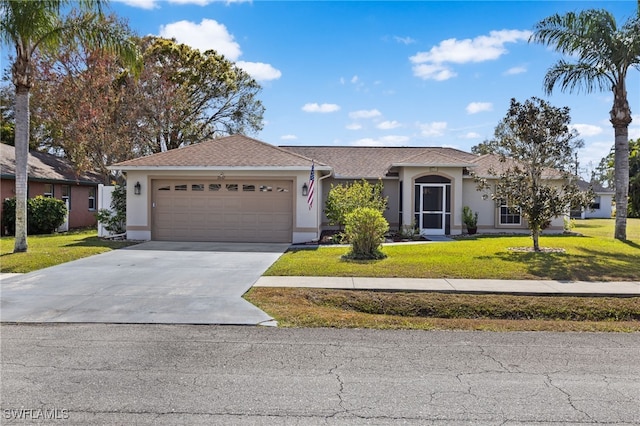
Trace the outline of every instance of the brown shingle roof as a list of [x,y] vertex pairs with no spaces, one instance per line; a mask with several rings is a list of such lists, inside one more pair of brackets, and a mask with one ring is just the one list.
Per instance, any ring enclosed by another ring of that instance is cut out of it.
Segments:
[[[500,156],[495,154],[487,154],[477,157],[472,162],[477,166],[473,169],[473,173],[482,178],[494,178],[495,176],[490,174],[490,170],[493,169],[494,173],[500,174],[508,168],[512,167],[516,164],[515,160],[509,158],[505,158],[505,161],[500,161]],[[546,169],[543,173],[542,177],[548,179],[562,179],[563,175],[560,171],[552,169]]]
[[116,164],[110,167],[116,169],[123,167],[211,167],[217,166],[226,167],[290,167],[294,166],[311,167],[312,160],[303,156],[243,135],[233,135],[199,143],[176,149],[130,160]]
[[[88,183],[97,184],[103,182],[100,174],[92,172],[87,172],[78,174],[67,160],[63,158],[49,154],[35,151],[30,151],[28,155],[28,178],[32,180],[61,181],[79,183]],[[15,150],[13,146],[4,144],[0,144],[0,160],[1,174],[3,178],[8,178],[15,179]]]
[[[418,163],[427,164],[431,161],[436,161],[439,165],[448,164],[457,164],[469,163],[478,156],[451,148],[431,147],[342,147],[320,146],[281,146],[287,150],[329,165],[334,168],[335,175],[339,178],[377,178],[385,176],[393,163]],[[413,157],[416,157],[411,161],[407,161]]]

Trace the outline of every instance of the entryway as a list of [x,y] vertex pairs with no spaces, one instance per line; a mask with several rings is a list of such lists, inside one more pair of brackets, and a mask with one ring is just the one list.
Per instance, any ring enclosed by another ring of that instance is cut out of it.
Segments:
[[416,179],[414,188],[415,198],[415,209],[414,213],[416,222],[423,235],[441,235],[450,234],[451,220],[451,180],[442,176],[434,175],[429,175]]

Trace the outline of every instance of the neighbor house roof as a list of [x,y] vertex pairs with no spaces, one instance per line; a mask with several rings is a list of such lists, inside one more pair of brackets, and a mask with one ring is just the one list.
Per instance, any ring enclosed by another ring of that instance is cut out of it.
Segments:
[[[472,172],[477,176],[483,178],[496,178],[495,174],[500,174],[507,169],[516,165],[516,161],[509,158],[504,158],[502,161],[500,156],[495,154],[484,154],[486,155],[476,156],[472,162],[476,165]],[[565,176],[559,170],[551,169],[546,169],[543,173],[542,177],[546,179],[561,179]]]
[[[97,184],[102,182],[102,178],[100,174],[92,172],[77,173],[74,169],[69,161],[64,158],[46,153],[35,151],[30,151],[28,155],[28,180],[50,181],[74,183]],[[4,144],[0,144],[0,173],[2,178],[15,179],[15,150],[13,146]]]
[[435,166],[473,166],[471,161],[478,156],[451,148],[431,147],[343,147],[321,146],[281,146],[287,150],[329,165],[334,168],[334,173],[337,178],[381,178],[386,176],[392,166],[417,164]]
[[582,191],[587,191],[591,185],[591,187],[594,193],[599,194],[613,194],[616,192],[612,189],[603,187],[602,185],[596,182],[589,183],[581,179],[577,183],[578,188]]
[[109,168],[123,170],[145,168],[171,168],[216,167],[261,168],[311,167],[312,160],[301,155],[266,143],[243,135],[233,135],[203,142],[168,151],[126,161],[113,165]]

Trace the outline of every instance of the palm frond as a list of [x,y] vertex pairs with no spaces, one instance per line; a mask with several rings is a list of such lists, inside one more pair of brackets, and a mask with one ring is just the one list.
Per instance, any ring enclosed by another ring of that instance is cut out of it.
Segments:
[[544,78],[544,89],[547,94],[551,94],[556,84],[559,84],[561,91],[571,91],[584,89],[586,93],[590,93],[596,90],[603,91],[611,90],[612,86],[617,82],[611,78],[609,70],[596,68],[588,64],[581,62],[574,64],[561,60],[548,70]]

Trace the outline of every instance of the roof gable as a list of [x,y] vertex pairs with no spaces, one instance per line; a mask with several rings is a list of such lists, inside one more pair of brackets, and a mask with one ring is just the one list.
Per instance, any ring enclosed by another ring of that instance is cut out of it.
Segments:
[[312,160],[301,155],[269,144],[243,135],[232,135],[182,147],[168,151],[126,161],[112,165],[111,169],[130,168],[161,167],[291,167],[311,167]]
[[[28,178],[34,180],[62,181],[69,182],[98,184],[102,182],[102,178],[99,173],[91,172],[77,173],[67,159],[46,153],[31,150],[28,154]],[[3,177],[9,177],[15,179],[15,147],[4,144],[0,144],[0,157],[1,173]]]
[[[502,158],[496,154],[486,154],[477,157],[472,161],[475,165],[473,172],[476,176],[483,178],[497,178],[494,174],[490,173],[490,171],[499,174],[516,165],[517,161],[511,158],[506,157]],[[564,175],[560,170],[545,168],[542,174],[543,179],[563,179]]]

